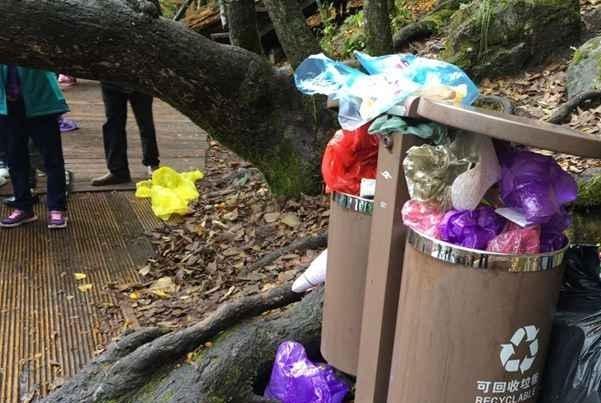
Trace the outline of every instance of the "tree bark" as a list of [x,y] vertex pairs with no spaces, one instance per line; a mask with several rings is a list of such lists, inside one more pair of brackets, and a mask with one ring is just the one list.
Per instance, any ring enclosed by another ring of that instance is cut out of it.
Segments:
[[255,0],[226,0],[226,7],[229,23],[230,44],[243,48],[255,53],[262,55],[264,54],[257,26],[255,4]]
[[298,0],[264,0],[269,16],[273,23],[276,33],[291,66],[295,68],[305,59],[312,54],[321,53],[321,48],[317,40],[306,23],[306,21]]
[[392,53],[392,40],[391,23],[389,11],[389,4],[388,0],[366,0],[364,8],[366,23],[365,21],[366,39],[366,49],[369,54],[373,56],[383,55]]
[[[27,66],[64,72],[83,78],[129,82],[135,87],[160,97],[186,115],[218,141],[252,163],[263,172],[274,193],[284,195],[295,195],[301,192],[314,194],[322,190],[319,169],[321,151],[334,131],[335,119],[325,108],[325,103],[302,97],[293,86],[288,73],[275,69],[262,57],[246,50],[215,43],[177,23],[155,16],[149,9],[147,1],[85,0],[58,1],[44,0],[5,0],[0,2],[0,63],[12,62]],[[279,21],[280,31],[286,23]]]

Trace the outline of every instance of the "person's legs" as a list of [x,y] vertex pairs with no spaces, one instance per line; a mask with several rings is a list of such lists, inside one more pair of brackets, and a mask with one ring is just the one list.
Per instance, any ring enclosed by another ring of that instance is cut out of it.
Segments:
[[143,156],[143,165],[151,168],[155,168],[159,166],[159,154],[154,123],[152,106],[153,102],[153,97],[148,95],[137,92],[133,92],[129,97],[137,124],[139,128],[142,146]]
[[103,86],[102,89],[103,100],[105,106],[106,122],[103,126],[103,136],[105,155],[107,166],[110,172],[114,177],[128,181],[130,180],[130,176],[127,158],[127,141],[126,130],[127,108],[127,95],[117,90]]
[[[27,129],[43,159],[47,178],[47,203],[50,214],[50,218],[49,227],[54,228],[64,227],[66,223],[62,214],[67,209],[66,193],[65,168],[60,130],[58,121],[55,115],[29,119],[26,122]],[[59,218],[53,217],[53,214],[57,216],[62,216]],[[52,221],[61,221],[57,223]]]
[[16,209],[21,210],[29,214],[33,213],[33,202],[30,187],[30,170],[31,170],[28,145],[28,133],[25,126],[25,113],[22,101],[8,103],[8,116],[2,118],[4,126],[7,142],[7,160],[15,198],[14,205]]

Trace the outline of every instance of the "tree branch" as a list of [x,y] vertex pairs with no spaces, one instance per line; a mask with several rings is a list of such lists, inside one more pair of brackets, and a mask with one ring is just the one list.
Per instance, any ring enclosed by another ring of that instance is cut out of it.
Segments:
[[[319,156],[328,136],[319,134],[319,130],[330,131],[320,118],[324,114],[311,108],[292,84],[290,77],[277,71],[262,57],[246,50],[213,42],[177,23],[163,18],[152,18],[129,7],[127,3],[114,0],[2,0],[0,4],[0,63],[13,62],[27,66],[65,72],[83,78],[128,82],[133,86],[160,97],[182,112],[224,145],[251,162],[263,172],[275,193],[293,195],[302,192],[315,194],[321,190],[318,176]],[[290,15],[294,7],[283,4],[284,15]],[[277,4],[285,0],[270,0]]]
[[571,114],[578,107],[586,102],[590,102],[594,101],[601,100],[601,91],[589,91],[580,94],[572,98],[562,105],[555,110],[551,116],[547,120],[547,122],[555,124],[559,124],[564,122]]

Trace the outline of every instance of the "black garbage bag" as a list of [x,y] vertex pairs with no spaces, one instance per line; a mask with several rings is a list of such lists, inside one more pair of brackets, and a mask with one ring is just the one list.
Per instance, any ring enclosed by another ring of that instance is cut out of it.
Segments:
[[557,312],[555,317],[540,403],[601,403],[601,288],[599,252],[597,246],[579,245],[570,248],[566,254],[567,266]]

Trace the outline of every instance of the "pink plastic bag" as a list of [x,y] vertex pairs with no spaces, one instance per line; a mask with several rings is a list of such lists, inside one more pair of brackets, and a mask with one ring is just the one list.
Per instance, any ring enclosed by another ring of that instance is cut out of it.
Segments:
[[540,253],[540,226],[533,226],[525,228],[522,228],[512,223],[510,223],[504,231],[489,242],[487,249],[488,252],[519,254],[536,254]]
[[403,223],[409,227],[427,236],[438,238],[438,226],[444,215],[439,203],[432,201],[428,201],[408,200],[403,207],[402,212]]

